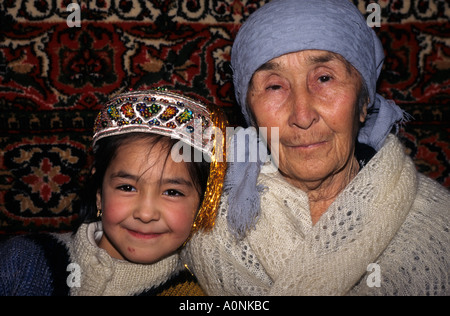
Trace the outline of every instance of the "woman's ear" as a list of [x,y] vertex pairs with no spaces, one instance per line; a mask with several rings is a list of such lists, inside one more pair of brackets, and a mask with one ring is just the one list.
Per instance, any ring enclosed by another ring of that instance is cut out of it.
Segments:
[[367,115],[367,110],[369,102],[369,98],[365,104],[364,104],[360,110],[360,122],[363,123],[365,122]]

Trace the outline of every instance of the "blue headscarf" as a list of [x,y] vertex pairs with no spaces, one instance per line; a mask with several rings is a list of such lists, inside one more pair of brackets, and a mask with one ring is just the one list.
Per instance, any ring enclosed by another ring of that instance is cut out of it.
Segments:
[[[233,45],[231,60],[236,98],[249,125],[253,123],[246,104],[247,90],[254,72],[263,64],[285,54],[305,50],[326,50],[341,55],[359,71],[367,87],[370,100],[368,106],[368,116],[358,135],[358,141],[368,145],[379,151],[391,129],[405,119],[406,115],[393,101],[387,100],[376,93],[376,83],[381,71],[384,59],[384,52],[380,41],[357,8],[348,0],[273,0],[252,14],[242,26],[238,33]],[[231,163],[225,187],[229,195],[228,223],[232,231],[241,236],[254,224],[259,213],[259,193],[261,189],[256,186],[256,180],[260,171],[261,163]]]

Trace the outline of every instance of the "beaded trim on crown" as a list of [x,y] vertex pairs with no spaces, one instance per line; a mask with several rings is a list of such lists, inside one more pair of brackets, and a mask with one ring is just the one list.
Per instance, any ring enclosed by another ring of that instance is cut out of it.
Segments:
[[[154,133],[178,139],[208,155],[211,159],[209,176],[202,204],[193,223],[190,237],[200,229],[209,230],[213,228],[222,192],[227,167],[226,158],[226,127],[228,123],[222,111],[180,94],[163,89],[156,89],[126,92],[115,97],[106,103],[98,115],[94,125],[93,148],[99,139],[111,136],[134,132]],[[219,128],[224,137],[216,137],[214,132],[208,137],[204,137],[203,132],[210,127]]]
[[146,90],[126,92],[115,97],[108,101],[99,114],[95,122],[94,128],[93,147],[99,139],[109,136],[133,132],[143,132],[154,133],[182,140],[197,149],[207,154],[212,157],[212,146],[208,146],[211,139],[204,139],[202,132],[212,124],[208,108],[203,104],[180,94],[163,89],[155,89],[153,90]]

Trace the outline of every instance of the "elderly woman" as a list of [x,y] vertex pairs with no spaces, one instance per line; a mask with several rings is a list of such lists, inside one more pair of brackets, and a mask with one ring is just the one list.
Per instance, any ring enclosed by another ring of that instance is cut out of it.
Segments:
[[[264,172],[267,165],[236,163],[230,165],[227,181],[230,185],[222,199],[221,209],[212,232],[198,234],[189,245],[186,259],[205,291],[212,295],[450,295],[449,272],[450,260],[449,215],[450,193],[436,182],[418,173],[397,137],[389,132],[403,119],[404,113],[392,102],[384,99],[374,92],[384,57],[380,41],[355,6],[349,0],[274,0],[254,13],[239,31],[232,50],[232,61],[237,99],[248,122],[255,127],[278,127],[278,146],[269,146],[269,150],[279,156],[278,169],[275,173]],[[268,133],[266,144],[270,145],[275,134]]]

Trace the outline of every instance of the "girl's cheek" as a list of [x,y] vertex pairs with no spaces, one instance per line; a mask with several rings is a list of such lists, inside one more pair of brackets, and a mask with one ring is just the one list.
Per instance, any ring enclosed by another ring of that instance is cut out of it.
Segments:
[[192,227],[195,217],[196,210],[194,213],[190,210],[185,210],[181,212],[175,212],[171,213],[170,220],[170,222],[171,230],[176,232],[178,236],[179,235],[186,235],[186,239],[189,234],[192,228]]
[[126,217],[129,212],[128,210],[130,206],[125,204],[118,201],[111,201],[111,203],[105,203],[102,217],[103,221],[109,223],[113,224],[115,223],[119,223]]

